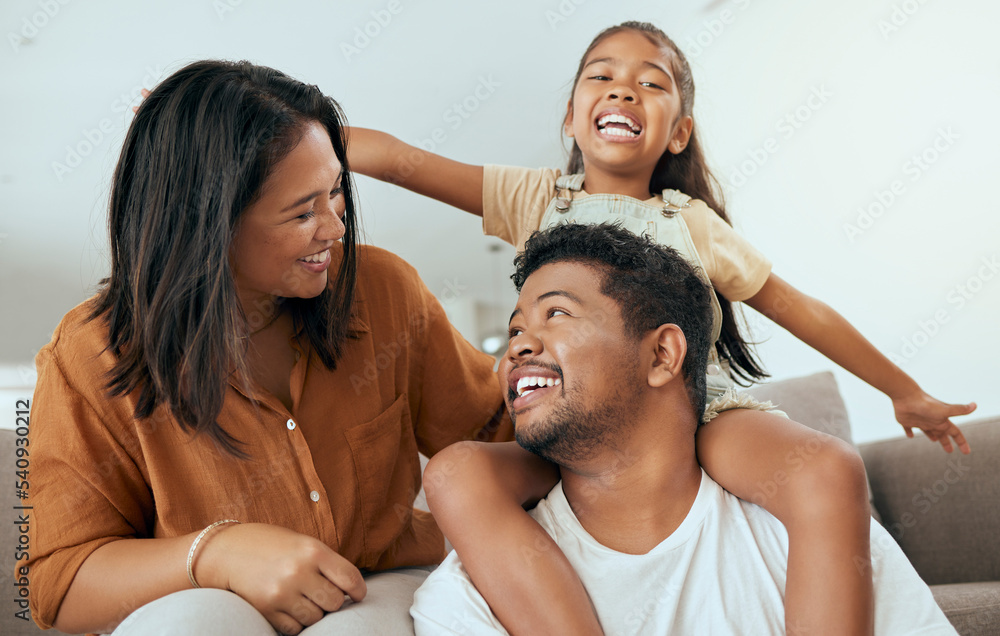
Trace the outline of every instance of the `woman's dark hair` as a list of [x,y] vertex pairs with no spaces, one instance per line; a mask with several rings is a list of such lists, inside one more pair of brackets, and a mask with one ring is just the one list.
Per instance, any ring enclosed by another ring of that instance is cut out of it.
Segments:
[[297,145],[310,122],[325,126],[344,171],[342,180],[346,202],[342,256],[336,278],[317,298],[280,300],[325,366],[334,369],[348,337],[356,278],[357,218],[346,152],[345,119],[337,103],[319,91],[276,70],[243,62],[199,61],[182,68],[158,85],[142,103],[128,131],[113,178],[109,209],[111,273],[102,283],[90,320],[103,316],[109,328],[109,348],[118,356],[107,384],[110,396],[122,396],[138,390],[135,418],[148,418],[160,404],[166,404],[184,430],[207,434],[229,452],[242,457],[238,440],[218,425],[230,375],[247,382],[246,337],[259,317],[247,315],[238,300],[229,253],[241,214],[260,196],[263,184],[278,163]]
[[[666,149],[655,167],[649,185],[649,193],[654,196],[661,194],[664,189],[675,189],[704,202],[728,224],[732,225],[725,211],[725,203],[719,183],[708,167],[695,127],[684,150],[676,156]],[[573,83],[574,90],[582,74],[587,58],[596,46],[609,37],[624,31],[634,31],[642,35],[655,45],[672,51],[671,65],[681,98],[681,110],[677,117],[692,116],[695,90],[691,69],[682,51],[662,30],[647,22],[628,21],[601,31],[591,42],[582,56]],[[730,361],[730,372],[735,380],[751,381],[768,377],[749,344],[740,333],[732,303],[716,290],[723,317],[722,332],[715,345],[720,357]],[[566,174],[576,174],[584,171],[582,152],[574,139]]]
[[676,324],[685,335],[687,350],[682,366],[685,384],[696,422],[700,424],[706,401],[706,370],[713,316],[710,301],[710,288],[678,252],[645,236],[638,236],[615,224],[584,224],[569,223],[556,225],[532,234],[514,260],[515,272],[511,277],[519,294],[529,276],[547,264],[570,261],[594,266],[601,274],[601,293],[615,301],[620,309],[626,334],[637,340],[663,324]]

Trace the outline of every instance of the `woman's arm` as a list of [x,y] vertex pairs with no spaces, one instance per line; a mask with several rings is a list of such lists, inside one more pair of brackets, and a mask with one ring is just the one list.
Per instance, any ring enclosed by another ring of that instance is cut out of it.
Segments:
[[[295,634],[319,620],[324,613],[340,609],[346,594],[356,601],[363,599],[366,591],[364,580],[356,567],[318,540],[280,527],[263,524],[222,525],[204,536],[197,549],[193,572],[199,586],[231,590],[249,602],[278,630],[287,634]],[[186,569],[188,551],[198,532],[179,537],[151,539],[124,539],[106,544],[93,552],[80,567],[59,609],[53,626],[68,633],[111,631],[132,612],[153,600],[191,587]]]
[[455,547],[469,576],[505,628],[512,634],[588,635],[602,633],[595,611],[579,577],[555,542],[521,506],[542,499],[558,481],[558,468],[521,448],[515,442],[497,443],[459,442],[436,454],[430,461],[424,474],[428,504],[443,531]]
[[873,607],[869,544],[870,520],[865,472],[860,456],[846,443],[775,414],[745,409],[726,410],[697,430],[696,446],[699,462],[714,480],[737,497],[760,505],[782,522],[788,531],[789,549],[785,596],[786,633],[855,636],[872,633]]
[[410,145],[384,132],[355,127],[348,130],[348,162],[353,171],[377,179],[399,185],[417,193],[440,201],[479,216],[483,215],[483,167],[457,162]]
[[915,381],[883,355],[837,312],[824,303],[802,293],[772,273],[760,291],[745,302],[842,367],[885,394],[892,400],[896,417],[909,437],[913,436],[912,428],[920,428],[931,441],[939,441],[947,452],[953,451],[952,438],[964,454],[969,452],[969,447],[960,429],[948,418],[972,413],[977,406],[973,403],[962,405],[944,403],[926,394]]

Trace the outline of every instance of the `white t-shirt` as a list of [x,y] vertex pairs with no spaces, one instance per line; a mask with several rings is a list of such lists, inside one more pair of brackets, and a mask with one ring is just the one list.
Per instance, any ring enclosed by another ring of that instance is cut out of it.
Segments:
[[[644,635],[784,635],[784,594],[788,546],[785,526],[763,509],[727,493],[704,472],[695,502],[678,529],[644,556],[613,551],[594,540],[575,518],[559,482],[531,514],[551,534],[583,581],[607,636]],[[957,634],[934,600],[931,593],[888,533],[873,520],[871,530],[876,636]],[[411,611],[417,636],[508,634],[469,578],[455,552],[451,553],[417,590]]]

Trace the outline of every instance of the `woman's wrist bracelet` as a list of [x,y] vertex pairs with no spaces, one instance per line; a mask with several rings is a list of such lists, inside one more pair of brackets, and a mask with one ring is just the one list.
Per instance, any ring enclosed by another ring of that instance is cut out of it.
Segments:
[[197,548],[204,537],[212,530],[220,525],[232,523],[239,524],[240,522],[234,519],[227,519],[214,522],[202,530],[195,538],[189,550],[187,558],[187,573],[191,584],[193,588],[201,588],[195,579],[193,571],[193,566],[194,558]]

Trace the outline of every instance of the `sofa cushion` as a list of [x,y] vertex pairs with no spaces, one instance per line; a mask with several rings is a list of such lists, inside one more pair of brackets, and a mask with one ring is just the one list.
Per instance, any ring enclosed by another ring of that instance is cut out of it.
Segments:
[[975,636],[991,634],[1000,634],[1000,582],[988,582],[947,584],[930,586],[936,601],[957,631],[963,636]]
[[980,581],[1000,581],[1000,543],[997,538],[1000,519],[1000,416],[960,425],[972,451],[970,455],[944,453],[940,446],[923,439],[902,438],[865,444],[860,448],[874,492],[874,501],[883,516],[883,524],[902,549],[923,579],[930,585]]

